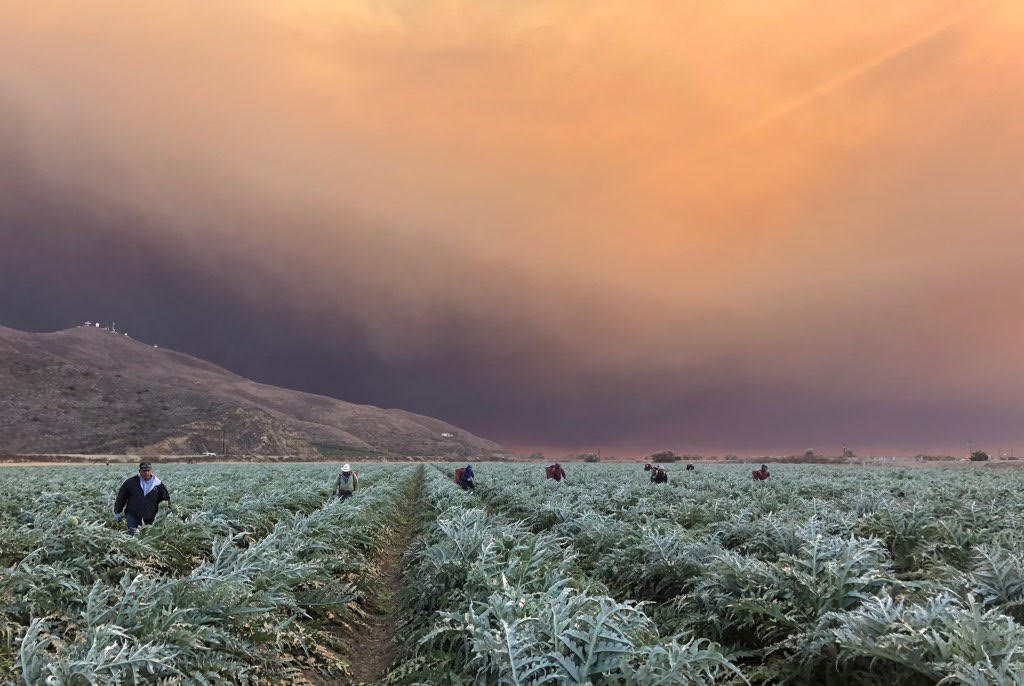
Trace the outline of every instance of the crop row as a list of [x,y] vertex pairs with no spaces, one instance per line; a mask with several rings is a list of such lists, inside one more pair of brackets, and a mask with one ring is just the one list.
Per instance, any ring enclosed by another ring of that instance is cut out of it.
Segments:
[[[347,647],[341,637],[358,622],[358,602],[375,582],[374,560],[390,543],[393,521],[407,498],[416,468],[402,468],[391,478],[379,478],[385,468],[367,469],[359,496],[345,502],[329,499],[334,474],[326,467],[291,468],[287,474],[236,466],[169,471],[175,510],[133,537],[111,526],[109,477],[88,480],[81,470],[67,470],[56,484],[78,479],[78,504],[63,501],[70,489],[40,490],[39,508],[5,513],[0,525],[13,534],[24,552],[0,578],[5,663],[13,680],[25,683],[102,684],[160,680],[164,683],[265,683],[300,680],[307,669],[337,676],[346,671]],[[39,478],[18,473],[21,485]]]
[[1021,645],[1024,587],[1016,495],[1007,503],[1011,485],[983,474],[969,483],[952,483],[923,471],[920,483],[906,483],[891,472],[807,469],[769,484],[752,484],[742,470],[709,469],[681,476],[672,487],[652,486],[617,465],[587,470],[568,483],[546,482],[540,470],[498,465],[480,477],[477,492],[490,508],[520,521],[535,533],[557,532],[572,542],[566,549],[577,557],[577,567],[605,583],[616,598],[653,601],[650,611],[662,630],[712,638],[743,659],[740,664],[752,681],[768,683],[935,683],[1017,683],[1024,665],[1014,646]]
[[407,556],[406,575],[416,581],[415,593],[406,594],[404,606],[409,619],[408,657],[390,676],[390,683],[483,684],[698,684],[725,683],[728,678],[742,679],[738,671],[713,642],[682,636],[662,637],[642,606],[610,597],[604,585],[578,572],[574,553],[565,551],[568,541],[552,532],[537,533],[500,515],[488,514],[472,494],[464,493],[451,483],[450,476],[435,469],[427,474],[422,507],[433,516]]
[[669,485],[652,485],[637,465],[574,465],[566,482],[547,481],[541,466],[489,464],[478,467],[476,492],[464,492],[454,485],[449,468],[363,466],[360,495],[343,503],[329,499],[336,466],[179,466],[160,470],[172,489],[174,508],[133,537],[112,523],[111,502],[123,476],[103,468],[11,469],[0,483],[0,672],[16,683],[271,683],[344,675],[365,599],[381,593],[377,561],[397,543],[393,537],[413,506],[417,532],[405,560],[403,657],[386,684],[520,684],[1015,684],[1024,683],[1024,533],[1020,475],[982,470],[878,470],[803,466],[776,470],[769,483],[754,483],[743,466],[673,470]]

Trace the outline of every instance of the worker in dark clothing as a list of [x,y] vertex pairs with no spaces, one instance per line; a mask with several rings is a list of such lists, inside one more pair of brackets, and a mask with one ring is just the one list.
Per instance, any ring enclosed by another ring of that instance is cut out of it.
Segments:
[[668,477],[667,472],[665,469],[649,464],[644,465],[644,470],[650,472],[650,483],[668,483]]
[[557,462],[546,467],[546,478],[551,480],[560,481],[566,478],[566,474],[560,463]]
[[115,501],[114,508],[115,519],[119,524],[122,519],[126,520],[129,532],[133,533],[141,524],[152,525],[161,502],[166,501],[170,507],[170,496],[167,488],[158,477],[154,476],[151,464],[143,461],[139,466],[139,474],[124,481],[120,488]]
[[468,464],[460,470],[462,473],[458,475],[458,485],[464,490],[475,490],[474,475],[471,465]]

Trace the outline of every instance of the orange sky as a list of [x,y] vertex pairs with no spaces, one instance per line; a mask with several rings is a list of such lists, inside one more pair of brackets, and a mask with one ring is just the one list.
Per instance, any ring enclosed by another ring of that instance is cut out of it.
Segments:
[[[406,365],[429,360],[445,339],[438,324],[452,311],[474,324],[474,341],[518,331],[533,341],[488,362],[513,368],[551,402],[588,402],[566,389],[600,387],[594,379],[639,379],[628,402],[642,404],[649,385],[764,388],[828,398],[845,408],[885,397],[920,418],[941,398],[1020,412],[1024,286],[1016,273],[1024,257],[1024,5],[1013,0],[930,0],[654,2],[528,1],[91,2],[41,1],[0,4],[0,125],[22,150],[35,175],[94,206],[129,211],[150,220],[123,230],[172,235],[189,247],[193,268],[216,270],[227,254],[242,255],[273,275],[275,296],[320,313],[342,308],[363,322],[374,355]],[[676,398],[622,433],[621,445],[642,447],[646,430],[679,448],[729,449],[729,405],[712,412],[706,437],[697,425],[672,435],[673,411],[699,414],[699,400],[682,401]],[[525,427],[500,438],[521,445],[563,445],[553,428],[540,437]],[[880,449],[902,446],[897,425],[864,440]],[[765,447],[804,448],[802,437],[765,432]],[[228,288],[260,291],[241,274]],[[849,429],[872,436],[875,419]],[[1022,438],[1008,425],[998,440]]]

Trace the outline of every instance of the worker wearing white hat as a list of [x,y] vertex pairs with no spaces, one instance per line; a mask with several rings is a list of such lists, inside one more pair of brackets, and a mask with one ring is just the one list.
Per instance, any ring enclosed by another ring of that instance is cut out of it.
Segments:
[[335,484],[335,496],[344,500],[352,496],[356,491],[358,487],[358,474],[352,470],[348,463],[344,464]]

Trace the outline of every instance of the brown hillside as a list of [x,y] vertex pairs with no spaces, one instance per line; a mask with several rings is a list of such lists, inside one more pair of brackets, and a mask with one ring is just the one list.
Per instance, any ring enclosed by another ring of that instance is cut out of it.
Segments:
[[221,454],[343,454],[350,452],[447,457],[504,453],[499,445],[436,419],[400,410],[387,410],[257,383],[202,360],[147,344],[98,328],[85,326],[52,333],[25,333],[0,326],[0,452],[189,453],[212,451]]

